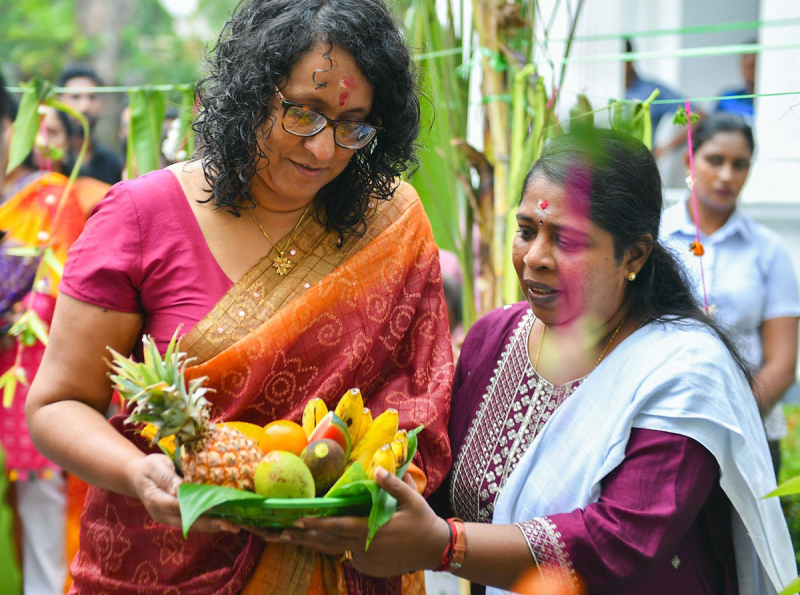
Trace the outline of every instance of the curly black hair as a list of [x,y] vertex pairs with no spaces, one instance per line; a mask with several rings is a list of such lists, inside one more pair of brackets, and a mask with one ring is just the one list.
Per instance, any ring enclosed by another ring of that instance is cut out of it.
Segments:
[[373,89],[372,116],[380,117],[382,130],[368,146],[356,151],[343,173],[320,190],[317,217],[343,239],[346,233],[362,234],[366,227],[365,215],[370,199],[385,200],[391,198],[396,188],[398,175],[419,163],[415,157],[420,118],[417,72],[409,50],[392,14],[382,0],[245,0],[224,27],[215,50],[208,57],[209,75],[198,83],[195,95],[202,107],[193,127],[198,137],[197,158],[201,159],[205,178],[212,192],[208,201],[237,215],[256,204],[250,192],[252,178],[261,159],[269,159],[259,145],[259,132],[268,120],[275,125],[275,112],[269,108],[276,88],[285,83],[293,66],[319,42],[348,51]]

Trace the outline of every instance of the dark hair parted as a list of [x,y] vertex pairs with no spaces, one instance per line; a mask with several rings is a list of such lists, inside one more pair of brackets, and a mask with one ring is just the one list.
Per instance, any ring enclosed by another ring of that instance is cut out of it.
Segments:
[[742,117],[736,114],[725,112],[717,112],[700,120],[692,129],[692,145],[693,153],[696,153],[700,146],[711,139],[718,133],[733,132],[741,133],[749,147],[751,155],[751,157],[755,150],[754,136],[752,129]]
[[237,215],[256,204],[250,193],[252,176],[268,157],[258,144],[260,130],[269,120],[273,126],[277,117],[270,107],[276,88],[285,83],[294,65],[318,43],[335,46],[349,53],[373,89],[372,117],[380,117],[382,130],[368,146],[356,151],[344,171],[319,191],[317,217],[342,237],[347,233],[364,233],[368,199],[387,200],[395,193],[398,175],[417,164],[415,155],[420,116],[416,70],[409,50],[391,13],[382,0],[249,0],[241,4],[222,30],[216,49],[208,58],[209,75],[197,85],[196,96],[202,106],[194,127],[198,135],[198,152],[211,193],[210,202]]
[[88,65],[80,64],[72,64],[65,67],[60,73],[57,80],[57,86],[63,87],[71,80],[77,78],[87,78],[93,81],[96,86],[103,86],[103,81],[94,69]]
[[621,132],[604,129],[591,129],[550,139],[545,145],[539,159],[528,173],[523,190],[523,197],[534,177],[540,176],[557,185],[588,189],[587,212],[592,222],[612,235],[616,260],[620,262],[626,252],[640,241],[652,242],[651,254],[633,282],[627,285],[627,299],[630,306],[629,316],[640,318],[644,323],[696,321],[710,328],[725,345],[748,380],[752,380],[751,371],[723,328],[703,311],[685,269],[672,253],[658,241],[663,202],[661,179],[654,157],[643,143]]

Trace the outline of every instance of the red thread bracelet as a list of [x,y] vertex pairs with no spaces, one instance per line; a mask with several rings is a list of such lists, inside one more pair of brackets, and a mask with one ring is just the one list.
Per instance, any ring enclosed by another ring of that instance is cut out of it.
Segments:
[[449,570],[454,553],[455,537],[453,527],[450,520],[446,520],[449,531],[449,540],[441,559],[440,564],[435,570],[436,572],[440,572]]

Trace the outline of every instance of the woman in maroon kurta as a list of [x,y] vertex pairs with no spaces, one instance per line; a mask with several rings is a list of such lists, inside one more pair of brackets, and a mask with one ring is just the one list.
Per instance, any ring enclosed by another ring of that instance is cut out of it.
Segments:
[[355,520],[303,519],[301,529],[285,532],[282,538],[331,553],[348,552],[356,569],[378,576],[416,568],[447,570],[492,590],[515,589],[529,570],[542,573],[554,593],[595,593],[634,594],[775,593],[795,576],[791,548],[778,502],[760,499],[774,486],[766,443],[741,358],[714,321],[703,315],[673,256],[657,241],[662,203],[660,178],[651,153],[640,143],[617,132],[596,130],[592,139],[570,135],[551,140],[527,177],[517,216],[519,230],[513,246],[513,261],[527,302],[492,312],[469,330],[455,374],[449,434],[454,458],[453,469],[431,503],[441,516],[459,515],[466,523],[443,519],[393,475],[376,472],[379,483],[397,498],[401,508],[364,552],[364,525]]

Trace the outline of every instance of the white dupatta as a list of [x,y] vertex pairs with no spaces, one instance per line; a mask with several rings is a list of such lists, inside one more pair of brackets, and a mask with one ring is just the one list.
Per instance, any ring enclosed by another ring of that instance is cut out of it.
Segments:
[[[515,468],[497,501],[493,519],[494,524],[509,524],[582,508],[600,499],[600,481],[622,462],[632,427],[682,434],[699,442],[714,455],[721,469],[720,484],[733,505],[733,533],[740,593],[748,595],[775,595],[797,576],[794,554],[778,498],[761,499],[776,486],[763,427],[751,390],[723,344],[712,333],[696,324],[652,324],[640,329],[618,346],[556,411]],[[490,587],[486,593],[497,595],[503,591]]]

